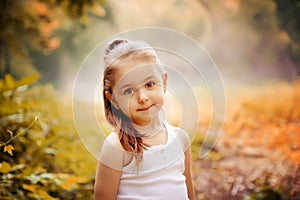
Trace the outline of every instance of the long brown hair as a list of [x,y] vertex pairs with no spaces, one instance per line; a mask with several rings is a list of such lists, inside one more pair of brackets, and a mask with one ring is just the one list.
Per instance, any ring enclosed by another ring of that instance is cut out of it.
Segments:
[[113,87],[115,82],[114,77],[115,71],[122,65],[117,61],[119,61],[125,58],[128,59],[128,58],[133,59],[142,56],[145,58],[153,60],[159,62],[158,58],[154,50],[147,44],[143,42],[138,42],[130,41],[123,39],[114,39],[108,46],[105,51],[104,60],[106,66],[104,71],[103,78],[103,89],[102,93],[104,101],[105,115],[107,120],[115,129],[117,131],[120,142],[124,150],[140,155],[142,154],[144,149],[149,146],[144,142],[142,136],[138,132],[132,125],[133,121],[120,110],[122,109],[117,109],[106,96],[105,92],[109,92],[112,96],[113,92]]

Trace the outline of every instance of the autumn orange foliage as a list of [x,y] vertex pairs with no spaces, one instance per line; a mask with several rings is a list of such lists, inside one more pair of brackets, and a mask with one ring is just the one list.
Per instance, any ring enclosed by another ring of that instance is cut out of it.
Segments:
[[32,42],[39,42],[35,45],[38,46],[40,45],[44,48],[42,49],[44,53],[48,54],[60,47],[60,39],[57,37],[53,36],[53,32],[57,29],[58,29],[61,24],[58,18],[57,17],[58,13],[58,9],[52,8],[50,8],[48,4],[42,2],[37,0],[28,0],[24,5],[24,11],[34,19],[37,24],[37,31],[41,38],[37,41],[33,40]]
[[282,157],[298,166],[300,165],[300,82],[296,81],[293,83],[277,83],[267,84],[263,86],[256,86],[244,88],[240,88],[242,93],[239,92],[235,93],[240,95],[227,95],[233,99],[228,99],[228,116],[224,128],[224,133],[220,141],[221,145],[228,148],[235,148],[241,151],[246,147],[258,147],[273,153],[275,160],[278,155],[284,156]]

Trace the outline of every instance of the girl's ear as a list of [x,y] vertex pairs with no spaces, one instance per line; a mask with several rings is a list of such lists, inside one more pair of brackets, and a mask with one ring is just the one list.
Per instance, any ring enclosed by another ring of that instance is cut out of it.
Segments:
[[164,92],[166,93],[167,88],[167,84],[168,74],[165,72],[163,75],[163,84]]
[[114,101],[113,98],[112,94],[108,91],[105,91],[105,95],[106,97],[116,109],[119,109],[119,106],[118,106],[117,102]]

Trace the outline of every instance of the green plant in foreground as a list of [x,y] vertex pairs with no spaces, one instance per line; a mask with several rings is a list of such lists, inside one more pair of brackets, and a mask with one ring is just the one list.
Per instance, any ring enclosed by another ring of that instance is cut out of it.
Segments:
[[66,163],[71,162],[65,157],[57,163],[60,154],[65,154],[74,155],[73,148],[65,148],[68,146],[75,146],[73,140],[77,140],[74,136],[72,127],[69,121],[59,128],[60,121],[59,114],[62,108],[55,96],[52,87],[48,86],[38,86],[28,87],[38,79],[37,75],[25,77],[18,81],[14,80],[11,75],[6,75],[4,79],[0,81],[0,199],[91,199],[93,187],[93,179],[88,177],[79,176],[72,172],[72,169],[65,169]]
[[271,186],[269,182],[269,178],[267,177],[256,191],[255,190],[252,194],[244,196],[243,200],[287,200],[289,199],[287,194],[284,192],[280,186],[274,187]]

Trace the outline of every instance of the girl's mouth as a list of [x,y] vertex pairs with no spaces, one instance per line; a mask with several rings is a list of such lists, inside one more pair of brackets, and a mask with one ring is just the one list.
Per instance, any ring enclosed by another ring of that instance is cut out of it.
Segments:
[[137,111],[146,111],[150,109],[153,105],[150,105],[150,106],[143,108],[137,109]]

